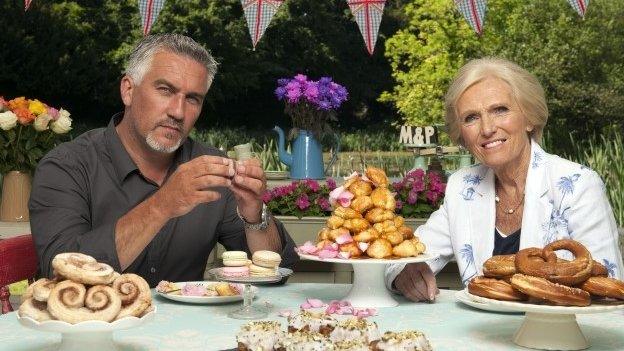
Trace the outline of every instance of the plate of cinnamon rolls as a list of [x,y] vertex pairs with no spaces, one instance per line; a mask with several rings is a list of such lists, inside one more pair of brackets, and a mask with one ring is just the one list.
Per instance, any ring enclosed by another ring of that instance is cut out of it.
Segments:
[[98,262],[93,257],[79,253],[63,253],[56,255],[52,262],[55,274],[53,279],[42,278],[29,285],[22,299],[17,315],[20,323],[28,327],[42,330],[64,332],[71,330],[111,330],[128,328],[153,318],[155,311],[149,286],[143,278],[134,274],[120,274],[114,271],[112,267],[104,263]]
[[[526,248],[513,255],[493,256],[483,264],[483,276],[474,277],[469,283],[466,291],[458,294],[458,299],[464,303],[467,297],[476,303],[471,306],[490,310],[500,308],[501,311],[531,311],[536,310],[543,313],[560,313],[564,312],[575,313],[589,313],[624,308],[624,282],[608,276],[607,268],[593,259],[590,252],[579,242],[569,239],[563,239],[552,242],[543,248]],[[568,250],[573,256],[573,260],[566,260],[555,255],[558,250]]]

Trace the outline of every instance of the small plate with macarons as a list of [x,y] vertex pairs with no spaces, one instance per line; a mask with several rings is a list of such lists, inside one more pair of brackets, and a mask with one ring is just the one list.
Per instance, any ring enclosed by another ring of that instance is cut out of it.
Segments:
[[[181,302],[197,304],[212,304],[225,303],[239,301],[243,299],[242,292],[243,288],[242,285],[215,281],[191,281],[187,282],[167,282],[167,288],[163,289],[156,288],[157,293],[161,296],[168,299]],[[255,297],[259,290],[256,286],[252,286],[252,291]]]
[[291,269],[279,267],[281,260],[281,256],[277,253],[265,250],[260,250],[253,253],[251,261],[247,257],[247,253],[243,251],[227,251],[222,254],[222,258],[224,267],[214,268],[208,272],[221,280],[232,282],[245,283],[271,283],[280,281],[284,277],[293,273]]

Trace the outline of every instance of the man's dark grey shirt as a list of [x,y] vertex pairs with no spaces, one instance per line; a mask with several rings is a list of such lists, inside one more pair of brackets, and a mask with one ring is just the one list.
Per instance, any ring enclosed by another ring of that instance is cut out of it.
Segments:
[[[159,186],[142,175],[121,142],[115,128],[121,116],[116,114],[107,127],[86,132],[71,142],[65,143],[52,150],[40,162],[35,173],[29,206],[31,228],[39,259],[40,273],[45,276],[52,276],[51,261],[56,254],[64,252],[82,252],[110,265],[120,272],[120,265],[116,250],[114,230],[118,219],[158,190]],[[140,274],[153,287],[161,280],[180,281],[191,281],[202,280],[207,258],[218,241],[229,250],[243,250],[249,252],[243,223],[236,213],[236,203],[232,192],[228,188],[220,187],[221,198],[216,201],[199,205],[186,215],[169,220],[137,258],[125,271]],[[188,138],[176,152],[169,175],[181,164],[201,155],[225,156],[221,151],[194,141]],[[283,250],[283,266],[291,266],[299,259],[294,250],[295,244],[281,224],[276,221],[281,239]]]

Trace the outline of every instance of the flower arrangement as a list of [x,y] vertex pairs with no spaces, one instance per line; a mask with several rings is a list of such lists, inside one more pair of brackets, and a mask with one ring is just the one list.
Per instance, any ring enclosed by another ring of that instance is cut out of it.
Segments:
[[8,101],[0,96],[0,145],[4,145],[0,151],[0,173],[5,173],[13,170],[31,172],[45,153],[51,149],[60,141],[61,135],[68,133],[71,129],[72,120],[69,112],[63,109],[58,110],[36,99],[27,99],[21,96]]
[[396,194],[396,212],[406,218],[413,217],[421,217],[424,215],[428,215],[437,210],[444,195],[446,185],[438,173],[431,171],[426,173],[421,169],[409,171],[401,181],[392,183],[392,187]]
[[291,78],[283,78],[278,80],[278,86],[275,91],[278,100],[285,102],[285,112],[291,117],[294,128],[311,131],[318,138],[323,132],[328,131],[328,122],[332,120],[336,121],[335,112],[348,97],[348,93],[345,87],[332,81],[331,77],[322,77],[317,81],[309,80],[307,76],[302,74],[298,74]]
[[273,215],[289,215],[301,218],[305,216],[328,216],[331,212],[331,206],[328,199],[330,191],[336,189],[336,184],[334,180],[329,178],[324,185],[320,185],[317,181],[306,179],[307,180],[293,181],[291,184],[274,188],[265,192],[262,199]]

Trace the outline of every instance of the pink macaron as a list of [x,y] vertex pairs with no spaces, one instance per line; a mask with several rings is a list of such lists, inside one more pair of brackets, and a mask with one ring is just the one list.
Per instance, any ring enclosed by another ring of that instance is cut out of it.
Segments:
[[249,276],[249,268],[248,266],[244,266],[232,267],[226,266],[228,267],[222,267],[221,271],[221,275],[225,277],[242,277]]

